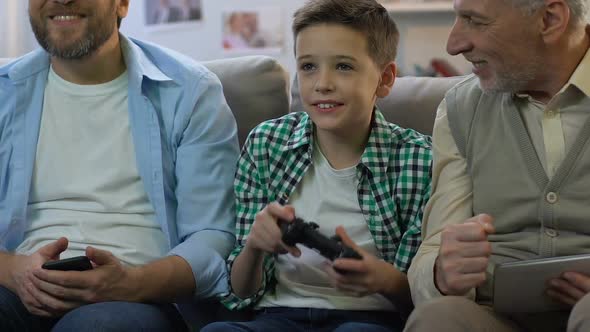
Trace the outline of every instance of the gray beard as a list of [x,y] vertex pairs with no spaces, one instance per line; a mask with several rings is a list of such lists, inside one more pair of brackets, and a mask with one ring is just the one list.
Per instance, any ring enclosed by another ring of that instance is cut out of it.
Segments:
[[63,59],[75,60],[76,59],[82,59],[90,55],[95,52],[98,48],[93,44],[93,40],[94,36],[91,35],[78,42],[74,46],[64,49],[60,49],[51,44],[48,40],[45,40],[45,45],[42,44],[43,48],[52,56]]
[[112,32],[101,28],[98,32],[98,34],[94,33],[90,33],[72,45],[63,48],[59,48],[51,41],[48,33],[46,27],[41,28],[34,23],[30,17],[32,29],[37,40],[41,47],[47,51],[51,56],[68,60],[79,60],[88,57],[98,50],[109,38]]
[[533,57],[527,64],[515,69],[508,69],[508,71],[496,73],[496,78],[493,85],[485,88],[482,87],[481,81],[478,81],[479,87],[486,92],[511,93],[516,93],[525,90],[530,83],[535,80],[542,71],[542,62],[538,57]]

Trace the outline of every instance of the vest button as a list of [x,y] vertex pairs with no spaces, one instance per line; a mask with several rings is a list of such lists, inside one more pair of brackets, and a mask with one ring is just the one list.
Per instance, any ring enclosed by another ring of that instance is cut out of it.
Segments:
[[546,201],[551,204],[553,204],[557,202],[558,198],[557,194],[554,192],[548,192],[546,196]]
[[552,228],[545,228],[545,234],[550,237],[556,237],[558,234],[557,230],[556,230]]

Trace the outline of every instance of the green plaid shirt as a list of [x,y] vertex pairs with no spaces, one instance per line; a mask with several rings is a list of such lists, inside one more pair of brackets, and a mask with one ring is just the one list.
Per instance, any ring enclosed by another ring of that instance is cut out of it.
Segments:
[[[375,110],[370,136],[360,162],[356,167],[359,180],[358,191],[358,200],[377,248],[384,260],[392,264],[402,272],[406,272],[421,242],[421,222],[424,206],[430,196],[431,148],[430,138],[410,129],[405,129],[387,122],[379,110]],[[234,183],[237,213],[236,235],[237,245],[228,258],[228,268],[230,272],[232,264],[243,248],[257,213],[274,200],[285,205],[311,164],[313,144],[313,123],[306,113],[298,112],[262,123],[251,132],[242,150]],[[250,298],[242,299],[230,292],[221,300],[228,309],[240,309],[255,304],[266,291],[273,290],[276,280],[274,276],[274,255],[267,255],[264,262],[264,271],[261,289]]]

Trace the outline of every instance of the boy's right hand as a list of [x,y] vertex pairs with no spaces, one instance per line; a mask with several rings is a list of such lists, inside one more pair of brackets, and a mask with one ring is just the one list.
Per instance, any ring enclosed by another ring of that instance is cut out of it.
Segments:
[[442,232],[441,239],[441,244],[434,268],[435,274],[435,285],[443,295],[464,295],[471,289],[484,283],[486,279],[486,270],[491,252],[491,246],[488,240],[488,235],[494,233],[493,218],[485,213],[468,219],[464,223],[447,226]]
[[285,220],[291,222],[295,217],[295,211],[293,207],[288,205],[283,206],[275,201],[267,206],[256,215],[256,217],[246,241],[245,249],[257,253],[290,253],[297,258],[301,254],[298,248],[288,246],[281,241],[282,235],[281,230],[278,224],[278,219]]

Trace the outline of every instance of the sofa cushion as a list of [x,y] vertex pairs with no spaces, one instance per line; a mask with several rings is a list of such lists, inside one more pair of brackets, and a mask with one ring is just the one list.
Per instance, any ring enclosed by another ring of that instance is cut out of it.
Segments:
[[[424,77],[397,77],[391,92],[388,96],[377,101],[377,105],[388,121],[395,123],[406,128],[411,128],[428,135],[431,135],[437,108],[447,90],[463,79],[464,77],[461,76],[457,77],[442,78]],[[292,89],[292,98],[291,111],[302,111],[303,108],[301,104],[297,79],[296,77]]]
[[267,56],[245,56],[243,57],[215,60],[202,62],[205,66],[218,76],[221,81],[226,99],[237,121],[240,146],[245,140],[249,132],[257,125],[266,120],[279,117],[289,112],[289,75],[275,59]]

